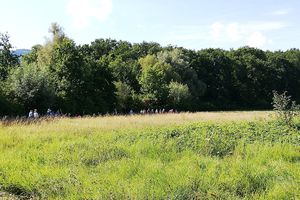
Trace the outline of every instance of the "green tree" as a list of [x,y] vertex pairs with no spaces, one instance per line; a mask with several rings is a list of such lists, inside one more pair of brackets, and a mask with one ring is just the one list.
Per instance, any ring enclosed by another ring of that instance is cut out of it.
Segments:
[[232,58],[234,62],[233,66],[234,74],[236,96],[235,97],[242,105],[244,107],[251,107],[262,108],[269,107],[270,101],[271,101],[272,91],[267,92],[266,87],[269,84],[267,80],[267,76],[272,73],[268,68],[266,64],[267,57],[264,51],[254,48],[246,47],[241,48],[233,52],[233,56]]
[[118,110],[122,110],[120,111],[125,112],[129,110],[132,105],[132,90],[130,86],[125,83],[118,81],[119,82],[115,82],[116,91],[115,93],[117,100],[118,106]]
[[184,109],[185,107],[188,103],[188,101],[191,96],[189,89],[187,85],[172,81],[168,86],[169,92],[168,99],[169,97],[170,104],[174,107],[172,108],[180,109]]
[[31,51],[27,54],[22,56],[22,60],[21,58],[22,62],[28,63],[26,64],[37,63],[38,61],[38,56],[40,55],[38,55],[41,50],[44,47],[41,45],[34,45],[31,49]]
[[48,30],[48,31],[51,35],[51,37],[47,39],[46,44],[42,46],[37,45],[33,47],[33,50],[31,56],[33,53],[33,58],[37,57],[37,61],[39,66],[48,70],[52,66],[54,57],[53,59],[54,49],[56,48],[65,41],[70,39],[66,37],[63,31],[63,28],[61,27],[56,23],[52,23]]
[[134,58],[137,59],[144,57],[148,55],[154,55],[163,50],[160,44],[153,42],[145,42],[145,41],[141,43],[134,44],[132,48],[134,53]]
[[197,52],[197,57],[193,64],[194,69],[197,73],[199,78],[206,86],[206,91],[203,100],[214,104],[223,109],[229,107],[233,100],[234,91],[233,88],[233,80],[234,82],[233,73],[233,68],[232,70],[233,63],[229,56],[228,56],[226,51],[221,49],[205,49]]
[[12,51],[12,46],[9,40],[9,36],[6,32],[5,34],[1,33],[0,34],[0,81],[6,79],[10,70],[19,64],[18,56],[14,55]]
[[162,62],[167,63],[171,65],[173,70],[173,75],[172,80],[175,81],[181,82],[187,85],[192,95],[195,99],[197,99],[202,96],[203,96],[206,91],[206,85],[203,81],[199,79],[197,72],[192,67],[190,63],[190,59],[188,57],[184,52],[183,49],[175,48],[170,49],[172,50],[166,50],[158,53],[157,58]]
[[48,30],[49,33],[51,33],[53,43],[54,42],[58,42],[62,40],[64,37],[65,39],[65,34],[62,27],[57,23],[55,22],[53,23],[52,23]]
[[292,125],[293,120],[295,116],[299,115],[300,107],[300,106],[296,104],[296,102],[291,100],[291,96],[288,96],[286,90],[284,93],[280,94],[279,95],[277,91],[273,91],[273,99],[272,106],[273,104],[273,109],[276,113],[277,114],[277,118],[282,122],[288,125]]
[[40,70],[36,64],[23,64],[22,66],[13,70],[9,77],[7,81],[7,90],[6,92],[11,100],[12,101],[23,106],[25,110],[34,109],[32,108],[37,108],[42,111],[49,107],[53,104],[54,100],[54,89],[49,78],[49,74],[47,72]]
[[108,66],[110,61],[110,56],[103,56],[97,61],[88,57],[84,57],[84,66],[85,72],[83,93],[82,95],[87,98],[86,102],[82,101],[84,104],[81,106],[85,107],[89,106],[89,113],[93,113],[98,112],[105,113],[109,111],[112,111],[115,107],[116,100],[115,95],[115,91],[116,91],[114,83],[115,80],[111,71]]
[[81,113],[83,100],[87,96],[84,94],[85,88],[85,76],[88,71],[84,68],[85,66],[82,58],[74,42],[65,36],[59,43],[54,43],[53,48],[51,55],[50,65],[48,66],[51,77],[55,85],[56,94],[60,100],[60,105],[65,111],[73,113]]
[[97,60],[101,58],[102,56],[106,55],[106,56],[110,54],[111,51],[117,47],[118,43],[116,40],[108,39],[96,39],[96,40],[92,42],[86,50],[88,50],[87,55],[91,56],[92,57]]
[[168,80],[171,69],[171,67],[168,63],[159,62],[156,56],[150,55],[140,59],[139,62],[142,68],[141,77],[140,75],[139,81],[141,85],[141,91],[144,98],[144,102],[148,105],[151,106],[156,105],[163,105],[165,102],[167,98],[168,90],[167,85],[170,80]]
[[[100,112],[106,112],[110,110],[115,101],[114,100],[114,87],[111,73],[108,68],[108,64],[107,59],[102,59],[102,56],[98,58],[95,58],[95,50],[88,45],[77,46],[74,41],[69,38],[63,33],[63,29],[58,25],[54,23],[49,29],[51,36],[49,40],[38,52],[38,65],[45,69],[49,72],[51,79],[55,86],[55,92],[57,99],[56,107],[62,108],[63,111],[73,114],[90,114]],[[97,48],[98,43],[96,43]]]

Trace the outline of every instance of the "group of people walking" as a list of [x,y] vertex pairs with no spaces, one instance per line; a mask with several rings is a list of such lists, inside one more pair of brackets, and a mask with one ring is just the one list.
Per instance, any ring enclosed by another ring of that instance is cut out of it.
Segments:
[[[51,117],[53,117],[60,116],[60,112],[59,110],[55,112],[56,111],[53,111],[49,108],[48,108],[46,114],[46,116]],[[35,118],[35,119],[40,117],[39,113],[38,113],[37,109],[33,109],[35,110],[30,110],[28,114],[28,118]]]
[[140,114],[157,114],[172,113],[177,113],[177,110],[175,109],[166,110],[164,109],[144,109],[140,111]]
[[28,116],[28,118],[39,118],[39,113],[38,115],[37,109],[33,109],[35,110],[30,110]]
[[[137,112],[132,111],[134,110],[130,110],[128,114],[130,115],[139,114],[143,115],[146,114],[158,114],[171,113],[175,113],[179,112],[175,109],[166,110],[164,109],[144,109]],[[48,108],[45,116],[48,117],[55,117],[62,116],[60,110],[55,111],[57,112],[50,110],[52,109]],[[30,110],[28,114],[28,118],[31,119],[36,119],[41,117],[37,110],[38,109],[33,109],[35,110]],[[117,109],[114,109],[113,115],[117,115],[122,113],[118,113]],[[81,117],[81,115],[79,114],[76,115],[76,117]],[[66,116],[71,116],[71,114],[66,114],[68,115],[63,115]],[[93,116],[97,116],[96,114],[93,114]],[[102,114],[100,114],[98,113],[98,116]]]
[[[125,114],[133,115],[134,114],[139,114],[143,115],[146,114],[158,114],[173,113],[177,113],[179,112],[175,109],[165,110],[164,108],[162,109],[152,109],[148,108],[150,109],[143,109],[139,111],[135,112],[131,109],[128,113],[126,111]],[[117,109],[114,109],[113,115],[123,114],[125,113],[118,113]]]

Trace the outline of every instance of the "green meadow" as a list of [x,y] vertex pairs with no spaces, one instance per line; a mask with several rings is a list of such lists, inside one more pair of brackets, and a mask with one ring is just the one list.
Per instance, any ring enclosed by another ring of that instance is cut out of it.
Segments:
[[24,123],[0,124],[0,198],[5,199],[182,199],[300,199],[300,122],[296,119],[293,126],[287,126],[275,120],[271,112],[210,112],[206,113],[191,113],[138,116],[112,116],[93,118],[65,118]]

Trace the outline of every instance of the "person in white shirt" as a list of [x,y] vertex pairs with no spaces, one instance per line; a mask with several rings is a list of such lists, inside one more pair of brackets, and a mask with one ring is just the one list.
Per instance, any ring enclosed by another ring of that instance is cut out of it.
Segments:
[[39,118],[39,113],[38,115],[37,109],[34,109],[33,117],[35,118]]
[[30,110],[29,115],[28,113],[28,118],[33,118],[34,116],[33,110]]

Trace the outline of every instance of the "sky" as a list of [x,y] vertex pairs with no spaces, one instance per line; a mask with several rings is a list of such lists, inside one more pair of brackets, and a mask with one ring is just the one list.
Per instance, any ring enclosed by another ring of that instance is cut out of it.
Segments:
[[164,46],[169,45],[178,46],[197,50],[209,48],[235,49],[244,46],[256,47],[265,50],[284,50],[292,48],[300,48],[300,0],[295,0],[0,0],[1,5],[0,20],[0,32],[10,34],[10,41],[15,48],[30,48],[36,44],[44,44],[49,35],[48,29],[52,22],[56,22],[63,27],[66,34],[78,44],[87,44],[99,38],[109,38],[128,41],[134,43],[145,41],[157,42]]

